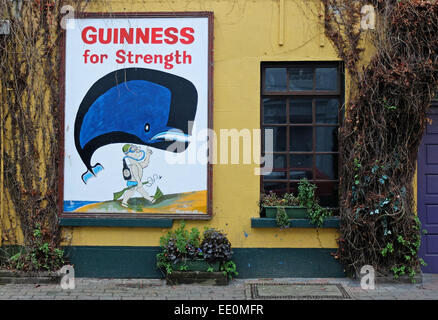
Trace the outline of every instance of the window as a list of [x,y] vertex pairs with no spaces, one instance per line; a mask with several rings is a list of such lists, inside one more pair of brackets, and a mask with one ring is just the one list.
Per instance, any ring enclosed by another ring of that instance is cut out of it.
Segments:
[[290,192],[296,194],[299,180],[305,178],[318,186],[317,193],[322,205],[329,207],[338,207],[338,187],[339,183],[338,168],[339,153],[338,148],[338,129],[343,116],[342,108],[343,102],[343,86],[341,68],[340,63],[262,63],[261,125],[263,129],[273,129],[274,140],[272,151],[266,150],[263,144],[263,153],[272,152],[274,168],[272,173],[261,178],[261,187],[263,192],[273,191],[279,194]]

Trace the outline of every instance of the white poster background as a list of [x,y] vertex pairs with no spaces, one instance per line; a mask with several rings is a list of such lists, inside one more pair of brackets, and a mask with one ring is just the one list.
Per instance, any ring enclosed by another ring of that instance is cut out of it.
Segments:
[[[77,111],[82,100],[92,85],[98,80],[109,73],[120,69],[136,67],[160,70],[185,78],[193,83],[198,93],[198,104],[193,129],[193,134],[208,127],[208,19],[204,17],[195,18],[191,17],[161,18],[117,18],[109,19],[103,18],[95,19],[91,18],[75,20],[75,29],[66,29],[65,80],[65,126],[64,197],[64,201],[104,201],[113,199],[113,193],[121,190],[127,186],[122,176],[123,143],[107,145],[96,150],[91,159],[91,164],[100,163],[105,169],[84,184],[81,177],[87,170],[76,149],[74,139],[74,124]],[[155,174],[163,177],[151,187],[146,189],[150,196],[154,194],[157,186],[166,194],[207,190],[207,164],[197,161],[199,150],[206,147],[207,135],[198,135],[197,140],[191,142],[185,152],[172,156],[187,159],[184,164],[166,164],[165,151],[149,147],[153,151],[149,166],[144,169],[143,181]],[[190,44],[158,44],[102,44],[98,42],[90,45],[83,42],[81,35],[82,31],[87,25],[97,28],[133,28],[174,27],[178,28],[189,27],[194,29],[194,42]],[[177,64],[173,61],[173,69],[165,69],[163,64],[147,64],[141,61],[137,64],[133,63],[117,64],[116,59],[116,52],[121,49],[137,54],[160,54],[165,55],[179,50],[180,54],[185,51],[192,56],[192,64]],[[91,64],[89,60],[85,65],[83,54],[89,48],[91,54],[107,54],[108,58],[103,63]],[[195,159],[188,163],[188,158]],[[141,146],[144,151],[146,146]]]

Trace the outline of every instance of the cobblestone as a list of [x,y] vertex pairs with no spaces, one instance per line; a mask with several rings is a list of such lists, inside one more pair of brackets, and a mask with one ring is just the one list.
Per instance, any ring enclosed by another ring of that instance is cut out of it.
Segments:
[[10,284],[0,285],[0,300],[241,300],[252,299],[251,295],[250,284],[255,283],[286,283],[290,284],[296,283],[331,284],[340,283],[353,300],[438,300],[438,275],[425,274],[423,278],[423,283],[419,284],[393,283],[389,284],[377,283],[374,290],[365,290],[361,288],[359,282],[344,278],[323,278],[319,279],[311,278],[304,279],[292,278],[264,279],[236,279],[226,286],[205,286],[191,285],[169,286],[161,279],[96,279],[80,278],[75,281],[75,289],[64,290],[57,284],[46,284],[42,285],[28,284]]

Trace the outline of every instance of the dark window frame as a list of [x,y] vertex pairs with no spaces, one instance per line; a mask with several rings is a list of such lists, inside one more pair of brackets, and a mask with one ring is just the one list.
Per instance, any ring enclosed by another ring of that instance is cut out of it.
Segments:
[[[264,182],[269,183],[277,183],[286,184],[287,192],[293,191],[291,185],[299,182],[299,180],[291,178],[290,173],[293,172],[290,159],[291,155],[312,155],[312,179],[308,179],[310,182],[319,184],[324,183],[339,185],[340,147],[338,140],[338,133],[336,136],[337,151],[316,151],[316,128],[321,127],[333,127],[340,128],[344,120],[344,103],[345,99],[344,94],[345,90],[344,85],[344,68],[342,62],[338,61],[311,61],[307,62],[261,62],[260,128],[271,127],[286,127],[286,147],[285,151],[272,151],[273,155],[286,155],[286,164],[284,169],[276,170],[276,172],[286,172],[286,177],[279,179],[265,179],[262,174],[260,178],[260,190],[264,193]],[[286,103],[286,123],[264,123],[264,98],[280,98],[285,99]],[[313,90],[297,91],[293,91],[289,89],[289,68],[313,68]],[[290,123],[290,101],[294,98],[308,98],[312,100],[312,123]],[[338,123],[320,123],[316,122],[316,99],[321,98],[338,99]],[[290,140],[290,131],[292,127],[311,127],[313,131],[312,151],[291,151]],[[322,179],[317,177],[316,170],[317,170],[316,159],[318,155],[334,155],[334,159],[338,161],[337,170],[338,174],[336,179]],[[329,91],[316,90],[316,68],[332,68],[337,68],[337,90]],[[265,90],[266,68],[286,68],[286,91],[269,91]],[[262,132],[262,156],[265,156],[264,143],[264,129]]]

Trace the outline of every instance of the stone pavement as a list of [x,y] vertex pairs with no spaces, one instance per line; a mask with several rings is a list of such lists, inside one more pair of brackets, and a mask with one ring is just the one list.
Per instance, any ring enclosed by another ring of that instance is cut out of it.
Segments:
[[287,284],[297,283],[318,284],[341,284],[350,297],[354,300],[438,300],[438,274],[423,274],[423,284],[408,284],[396,283],[376,284],[375,290],[362,290],[359,282],[344,278],[305,279],[301,278],[255,279],[236,279],[226,286],[212,286],[184,285],[172,286],[166,285],[165,280],[157,279],[99,279],[79,278],[75,280],[75,289],[63,290],[59,284],[10,284],[0,285],[0,300],[108,300],[252,300],[250,289],[251,284],[259,283],[272,284],[278,283]]

